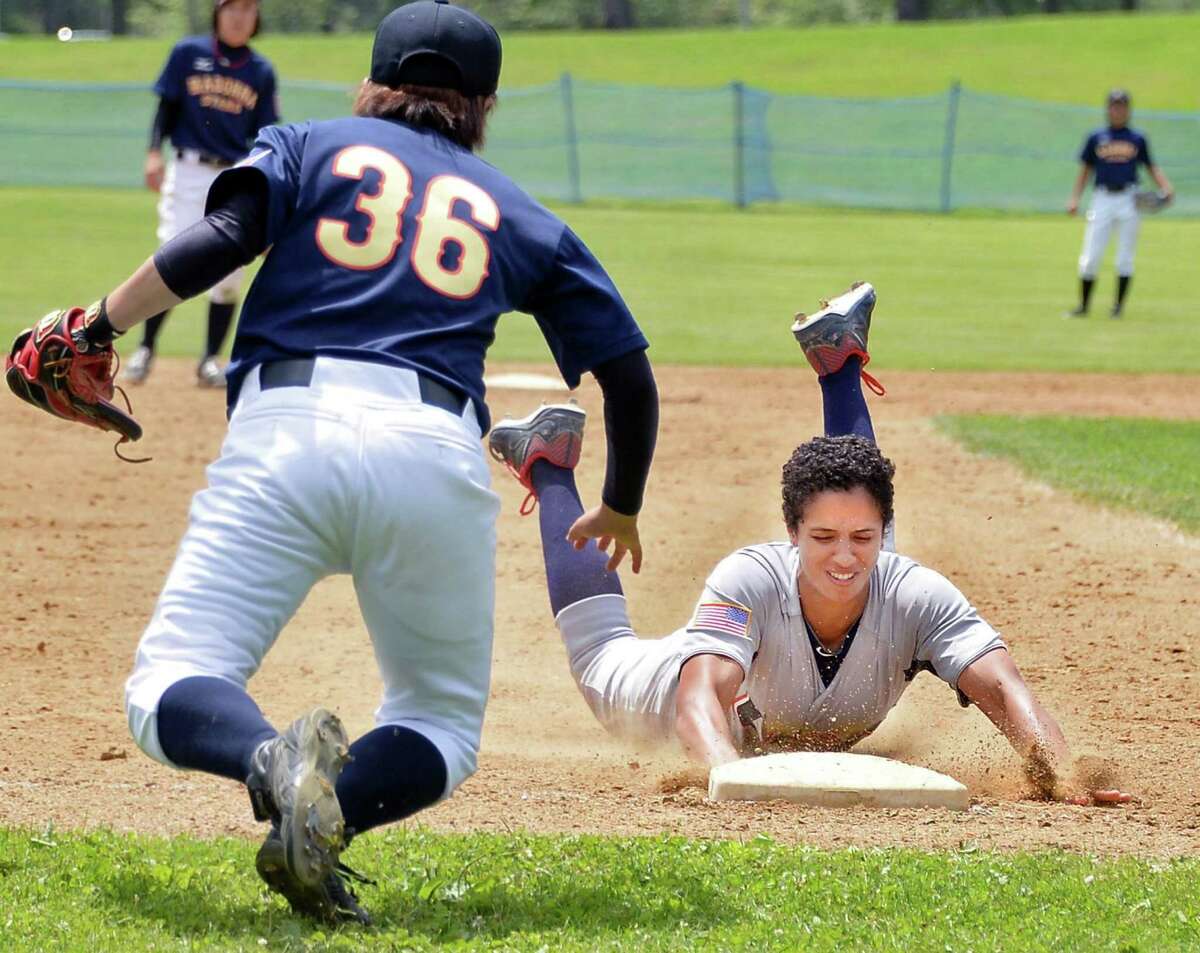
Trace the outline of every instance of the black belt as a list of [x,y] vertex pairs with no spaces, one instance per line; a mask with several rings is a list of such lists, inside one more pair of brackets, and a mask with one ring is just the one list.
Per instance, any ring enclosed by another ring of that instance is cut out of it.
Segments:
[[176,157],[180,159],[190,159],[205,165],[220,168],[231,168],[234,163],[220,157],[194,150],[176,149]]
[[[311,384],[316,358],[306,358],[275,361],[263,363],[259,371],[260,391],[283,387],[306,387]],[[468,398],[457,391],[439,382],[417,373],[420,398],[423,403],[442,409],[458,416],[463,414]]]
[[1119,186],[1100,185],[1099,188],[1104,191],[1112,193],[1119,193],[1127,191],[1127,190],[1135,187],[1133,183],[1125,185]]

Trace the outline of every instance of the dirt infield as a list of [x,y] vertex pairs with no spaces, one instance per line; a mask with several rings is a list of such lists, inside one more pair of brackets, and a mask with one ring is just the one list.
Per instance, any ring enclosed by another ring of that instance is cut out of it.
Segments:
[[[975,804],[969,813],[843,810],[707,803],[698,775],[668,753],[632,751],[606,739],[577,696],[550,618],[535,522],[516,515],[524,491],[495,468],[502,497],[495,676],[479,771],[451,801],[421,815],[421,822],[446,830],[516,829],[747,837],[759,832],[819,846],[875,845],[1028,849],[1053,846],[1106,853],[1176,854],[1200,850],[1200,623],[1200,543],[1152,520],[1098,509],[1023,479],[1006,463],[971,456],[936,433],[928,417],[940,412],[1050,412],[1200,418],[1200,379],[999,374],[886,373],[889,397],[872,401],[880,443],[898,465],[898,548],[952,577],[1004,634],[1032,685],[1062,720],[1077,750],[1110,756],[1141,805],[1118,809],[1076,808],[1027,800],[1014,756],[978,711],[959,709],[950,690],[931,676],[920,677],[878,734],[860,747],[954,774],[970,786]],[[250,811],[237,784],[163,769],[142,755],[129,739],[121,709],[121,685],[184,526],[188,503],[224,432],[223,396],[194,389],[190,363],[163,361],[148,386],[132,394],[154,463],[128,468],[113,459],[108,438],[54,423],[10,399],[0,400],[0,438],[11,454],[2,494],[4,579],[0,637],[0,826],[101,826],[151,832],[254,833]],[[643,526],[647,563],[641,577],[624,576],[635,626],[645,635],[665,634],[686,620],[707,572],[736,546],[781,536],[777,483],[780,466],[794,445],[820,429],[819,390],[808,371],[668,369],[660,370],[663,430]],[[277,724],[317,701],[336,707],[354,733],[369,727],[379,680],[348,579],[330,579],[318,586],[273,651],[251,689]],[[596,413],[580,472],[584,493],[594,499],[602,474],[603,447]],[[537,396],[508,391],[492,395],[495,416],[527,413]],[[597,391],[586,386],[580,400],[594,413],[599,407]]]

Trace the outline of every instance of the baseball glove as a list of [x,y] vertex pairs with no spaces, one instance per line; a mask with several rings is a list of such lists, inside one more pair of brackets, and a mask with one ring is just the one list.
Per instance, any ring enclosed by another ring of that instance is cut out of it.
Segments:
[[1160,211],[1168,206],[1173,198],[1165,192],[1146,190],[1140,190],[1135,195],[1135,204],[1140,211],[1152,213]]
[[114,452],[128,462],[144,462],[123,457],[117,448],[142,436],[142,428],[130,414],[113,404],[116,356],[111,344],[96,346],[87,340],[83,330],[99,315],[99,304],[86,310],[79,308],[49,313],[33,327],[23,331],[16,337],[6,361],[5,377],[10,389],[20,398],[57,417],[121,435]]

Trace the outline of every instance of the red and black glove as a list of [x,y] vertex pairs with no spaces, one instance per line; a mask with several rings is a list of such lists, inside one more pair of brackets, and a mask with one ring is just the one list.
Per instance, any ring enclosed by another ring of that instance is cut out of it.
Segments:
[[104,313],[103,302],[98,302],[89,309],[76,308],[48,313],[32,328],[24,330],[16,337],[6,361],[5,376],[10,389],[20,398],[57,417],[121,435],[118,445],[142,437],[142,428],[129,414],[113,403],[116,359],[111,340],[99,341],[87,331]]

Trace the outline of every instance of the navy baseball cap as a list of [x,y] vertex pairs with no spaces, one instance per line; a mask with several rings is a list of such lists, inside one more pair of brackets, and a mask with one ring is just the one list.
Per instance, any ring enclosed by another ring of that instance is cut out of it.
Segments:
[[1119,103],[1130,104],[1130,95],[1125,89],[1115,88],[1108,93],[1106,103],[1110,105]]
[[418,0],[395,9],[380,22],[374,41],[370,78],[373,82],[393,88],[406,84],[453,89],[470,96],[490,95],[497,90],[502,56],[500,37],[492,25],[471,11],[452,6],[445,0]]

